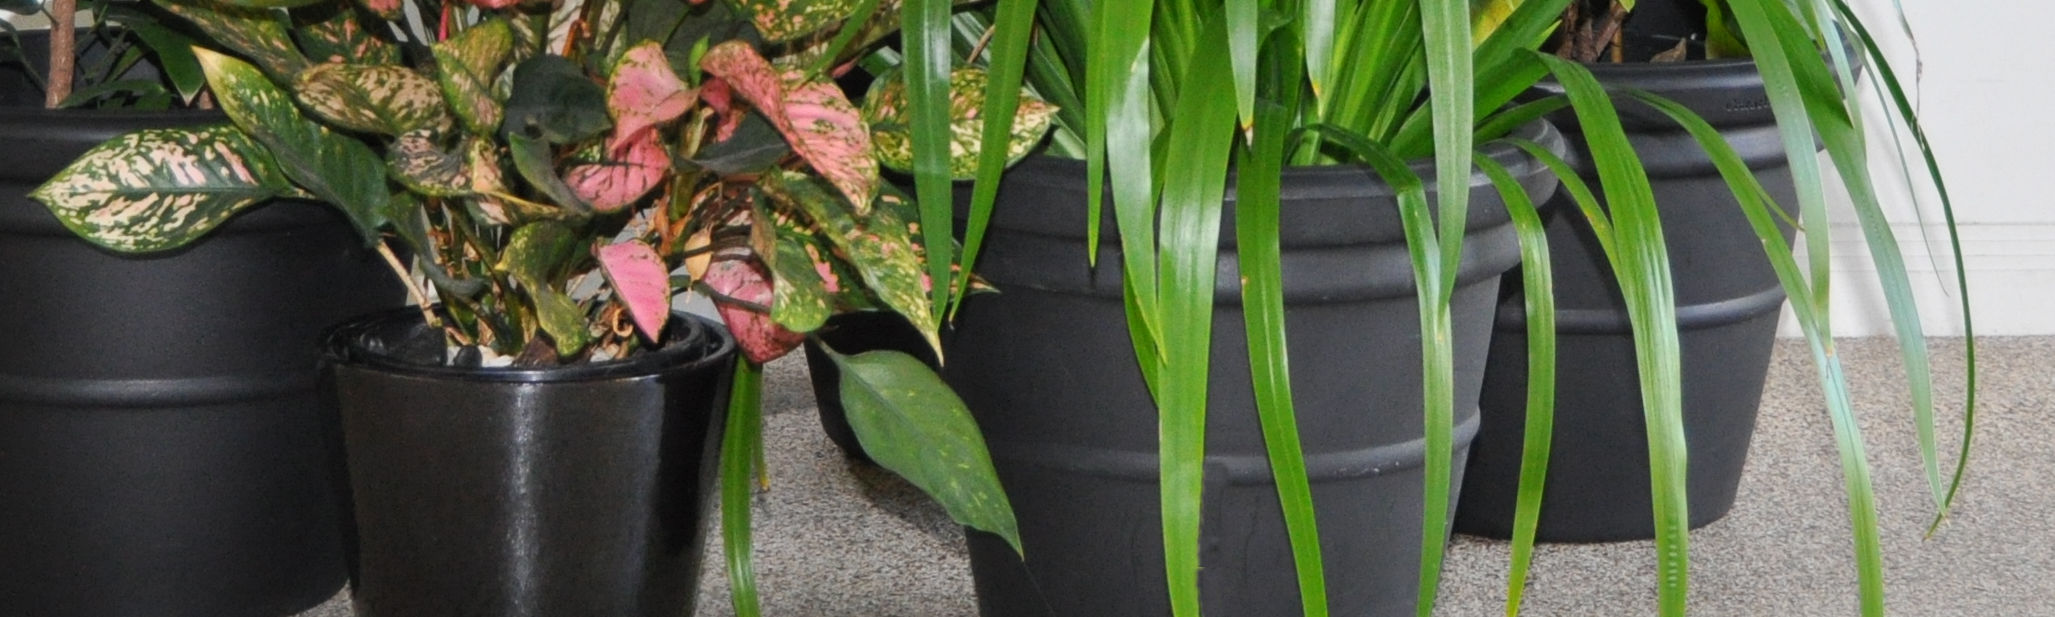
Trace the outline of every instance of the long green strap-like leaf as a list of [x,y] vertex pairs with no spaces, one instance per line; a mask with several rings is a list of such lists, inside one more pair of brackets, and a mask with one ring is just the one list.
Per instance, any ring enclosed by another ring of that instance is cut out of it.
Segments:
[[1231,74],[1217,69],[1227,62],[1226,29],[1216,16],[1202,35],[1175,112],[1176,122],[1169,126],[1162,203],[1160,304],[1163,316],[1160,342],[1165,364],[1158,393],[1162,512],[1166,571],[1173,613],[1177,617],[1200,616],[1198,584],[1207,398],[1217,254],[1219,249],[1221,213],[1236,113]]
[[[1011,140],[1012,121],[1018,108],[1021,87],[1038,0],[1000,0],[996,7],[984,104],[981,112],[985,118],[980,144],[1008,144]],[[961,256],[962,272],[975,272],[975,262],[991,217],[993,206],[1007,161],[1007,147],[984,147],[980,152]],[[966,294],[960,291],[954,294],[951,309],[946,312],[952,316]]]
[[[1321,132],[1330,143],[1345,149],[1383,178],[1394,190],[1415,278],[1417,307],[1420,319],[1424,431],[1426,450],[1420,580],[1417,609],[1423,617],[1432,613],[1447,536],[1447,508],[1452,485],[1450,470],[1436,467],[1452,467],[1454,387],[1453,382],[1453,339],[1448,292],[1442,288],[1443,269],[1456,267],[1443,261],[1423,182],[1404,161],[1386,148],[1340,127],[1318,125],[1307,128]],[[1437,444],[1449,445],[1448,449],[1436,450]]]
[[1281,174],[1290,128],[1300,104],[1302,70],[1294,32],[1278,34],[1268,48],[1266,79],[1259,93],[1253,144],[1241,151],[1236,176],[1235,224],[1238,262],[1242,275],[1243,307],[1255,403],[1292,550],[1303,612],[1306,617],[1325,617],[1329,610],[1313,497],[1293,402],[1287,348],[1280,240]]
[[1647,173],[1623,131],[1619,115],[1602,87],[1584,66],[1552,56],[1536,53],[1565,88],[1582,128],[1604,190],[1615,233],[1615,248],[1608,255],[1628,310],[1635,345],[1649,449],[1654,524],[1657,540],[1660,615],[1682,616],[1686,609],[1688,585],[1688,512],[1686,492],[1686,444],[1682,421],[1681,378],[1675,300],[1667,249]]
[[1931,534],[1945,518],[1960,488],[1966,473],[1975,429],[1977,390],[1976,336],[1971,312],[1969,291],[1960,235],[1951,197],[1932,148],[1899,78],[1867,29],[1842,0],[1833,0],[1836,11],[1855,33],[1877,74],[1877,80],[1888,92],[1899,118],[1911,133],[1938,196],[1950,242],[1964,331],[1965,357],[1965,393],[1963,430],[1954,473],[1944,488],[1941,484],[1932,421],[1915,415],[1921,432],[1919,438],[1931,488],[1935,495],[1937,512],[1927,532]]
[[[1805,60],[1778,52],[1776,28],[1769,23],[1768,13],[1787,11],[1781,0],[1731,0],[1730,7],[1747,40],[1754,41],[1756,64],[1765,81],[1767,93],[1778,122],[1800,204],[1801,217],[1809,221],[1828,221],[1823,189],[1824,177],[1818,161],[1812,116],[1807,113],[1804,100],[1796,85],[1793,62]],[[1828,273],[1831,269],[1829,235],[1825,233],[1804,234],[1815,296],[1830,299]]]
[[[1435,198],[1440,226],[1438,240],[1442,266],[1432,321],[1423,306],[1423,322],[1436,321],[1437,335],[1448,336],[1447,310],[1459,270],[1469,202],[1475,116],[1469,9],[1467,1],[1419,0],[1429,89],[1429,104],[1433,114],[1437,187]],[[1447,406],[1435,405],[1426,409],[1426,424],[1436,428],[1427,432],[1425,472],[1427,489],[1423,512],[1422,560],[1420,574],[1418,616],[1431,617],[1447,538],[1448,494],[1453,473],[1453,399]],[[1452,338],[1441,338],[1435,355],[1449,355]],[[1447,379],[1452,394],[1452,374],[1429,377],[1430,382]],[[1453,369],[1451,365],[1435,367],[1436,372]],[[1449,432],[1440,430],[1444,424],[1451,426]]]
[[[1160,317],[1157,287],[1154,172],[1151,151],[1149,65],[1143,53],[1148,44],[1152,10],[1150,0],[1101,0],[1092,7],[1095,20],[1087,60],[1087,103],[1088,243],[1097,246],[1105,181],[1110,170],[1126,280],[1135,292],[1129,301],[1138,305],[1129,326],[1154,342],[1162,339],[1155,334]],[[1161,362],[1161,351],[1150,350],[1150,357],[1141,359],[1144,364]]]
[[1531,564],[1554,427],[1557,346],[1552,266],[1545,229],[1526,190],[1500,163],[1481,155],[1476,161],[1496,187],[1510,215],[1520,242],[1522,255],[1522,290],[1525,304],[1528,363],[1527,394],[1521,469],[1516,499],[1510,568],[1505,609],[1507,617],[1518,617]]
[[751,509],[757,462],[761,452],[761,412],[762,368],[738,356],[736,360],[720,458],[722,532],[731,592],[731,603],[737,617],[757,617],[761,613],[753,563],[752,517]]
[[951,0],[906,0],[901,7],[901,37],[904,54],[903,75],[905,79],[909,137],[913,147],[912,164],[931,288],[931,304],[938,313],[950,305],[949,295],[954,287],[951,267],[954,262],[953,216],[950,165],[951,135],[950,131],[949,86],[952,65],[949,18]]

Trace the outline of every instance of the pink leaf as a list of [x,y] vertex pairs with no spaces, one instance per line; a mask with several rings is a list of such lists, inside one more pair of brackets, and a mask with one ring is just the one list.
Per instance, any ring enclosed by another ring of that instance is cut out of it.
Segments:
[[728,86],[759,110],[783,134],[793,150],[842,193],[859,213],[867,212],[878,183],[878,163],[873,152],[869,129],[857,109],[834,83],[820,79],[807,80],[800,71],[780,72],[747,43],[729,40],[708,51],[701,61],[701,68],[727,82]]
[[641,133],[680,116],[696,102],[697,94],[678,78],[669,63],[660,44],[650,41],[629,49],[617,63],[607,86],[608,107],[616,122],[609,150],[618,152],[631,141],[639,138]]
[[648,245],[638,240],[599,247],[597,257],[605,274],[639,330],[648,340],[659,341],[661,331],[669,317],[671,293],[667,269],[658,253]]
[[362,0],[362,5],[375,14],[385,19],[399,19],[402,15],[401,0]]
[[668,157],[654,131],[643,131],[642,137],[629,142],[611,160],[574,166],[565,173],[565,181],[579,197],[601,212],[612,212],[635,202],[661,182],[670,164]]
[[[716,308],[749,361],[762,364],[784,355],[804,342],[804,335],[793,332],[777,324],[767,313],[723,299],[715,298]],[[768,275],[751,259],[727,258],[719,260],[710,265],[704,281],[722,296],[764,307],[774,302],[774,291]]]

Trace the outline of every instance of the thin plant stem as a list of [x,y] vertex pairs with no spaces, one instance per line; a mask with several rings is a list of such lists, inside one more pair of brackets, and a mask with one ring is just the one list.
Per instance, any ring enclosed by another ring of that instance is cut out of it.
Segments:
[[72,94],[74,80],[76,45],[76,30],[74,26],[76,13],[75,0],[50,0],[47,8],[51,23],[50,36],[50,56],[45,105],[46,109],[55,109]]

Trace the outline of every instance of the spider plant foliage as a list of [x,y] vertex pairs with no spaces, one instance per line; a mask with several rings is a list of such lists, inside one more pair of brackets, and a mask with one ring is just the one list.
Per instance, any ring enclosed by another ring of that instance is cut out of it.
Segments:
[[[535,366],[625,358],[662,340],[674,295],[693,289],[712,297],[748,361],[760,364],[789,352],[836,311],[887,310],[902,314],[936,342],[939,309],[932,304],[916,204],[880,176],[880,168],[908,158],[890,137],[907,115],[886,96],[860,107],[832,79],[896,28],[895,6],[840,0],[753,1],[591,0],[581,4],[497,0],[403,5],[401,0],[162,0],[158,3],[212,41],[194,52],[229,125],[125,134],[90,151],[33,194],[75,232],[98,245],[124,252],[162,251],[192,242],[244,209],[274,198],[310,198],[336,207],[379,249],[396,242],[413,258],[410,268],[386,251],[394,266],[439,323],[459,362]],[[959,400],[921,363],[867,355],[838,359],[856,366],[850,412],[874,457],[934,494],[960,521],[1013,538],[1013,521],[975,428]],[[1015,90],[1006,94],[1022,110],[1001,151],[1018,154],[1042,136],[1049,110]],[[983,79],[970,69],[948,94],[964,106],[983,105]],[[956,141],[955,159],[976,159],[976,135]]]
[[[1797,262],[1774,222],[1782,213],[1720,136],[1688,110],[1643,92],[1609,92],[1581,65],[1538,51],[1559,27],[1572,0],[1002,0],[958,22],[958,46],[984,50],[992,92],[1007,92],[1023,81],[1043,98],[1061,103],[1052,153],[1085,159],[1091,224],[1111,197],[1135,356],[1161,411],[1162,528],[1168,593],[1178,617],[1199,616],[1198,569],[1210,330],[1222,202],[1232,164],[1237,216],[1276,209],[1280,169],[1296,164],[1367,164],[1397,189],[1419,293],[1427,458],[1418,607],[1429,615],[1438,588],[1453,457],[1449,307],[1474,165],[1486,173],[1517,220],[1533,223],[1526,197],[1496,164],[1473,149],[1545,114],[1573,106],[1606,196],[1603,207],[1563,161],[1532,143],[1514,143],[1553,168],[1600,236],[1632,320],[1654,472],[1661,615],[1683,614],[1689,581],[1676,311],[1659,210],[1614,103],[1648,106],[1673,118],[1707,150],[1764,242],[1764,255],[1778,272],[1814,354],[1843,459],[1865,615],[1882,614],[1882,592],[1874,498],[1826,313],[1828,227],[1812,223],[1802,232],[1813,261]],[[1926,354],[1904,269],[1867,173],[1863,125],[1842,37],[1848,32],[1889,94],[1889,118],[1919,136],[1919,124],[1885,58],[1855,15],[1840,0],[1707,0],[1726,45],[1747,41],[1764,74],[1798,181],[1805,221],[1827,221],[1816,151],[1833,154],[1891,295],[1922,435],[1933,433]],[[1294,551],[1305,615],[1326,615],[1320,550],[1291,403],[1278,284],[1274,219],[1236,220],[1253,385]],[[986,151],[970,209],[965,262],[972,263],[1005,160]],[[1538,225],[1522,224],[1528,298],[1550,297]],[[1516,613],[1533,535],[1517,538],[1508,613]],[[1944,512],[1954,486],[1938,473],[1933,441],[1922,438],[1937,509]],[[1520,516],[1529,531],[1538,512],[1541,473],[1529,473]],[[1516,98],[1552,74],[1567,95],[1515,104]],[[1924,138],[1900,156],[1923,158],[1949,212],[1945,187]],[[1533,333],[1533,363],[1553,362],[1553,331]],[[1432,157],[1435,178],[1418,178],[1403,161]],[[988,98],[986,139],[1005,133],[1003,124]],[[1537,382],[1534,413],[1545,413],[1552,385]],[[1587,2],[1607,14],[1632,2]],[[1530,415],[1529,430],[1548,430],[1544,415]]]

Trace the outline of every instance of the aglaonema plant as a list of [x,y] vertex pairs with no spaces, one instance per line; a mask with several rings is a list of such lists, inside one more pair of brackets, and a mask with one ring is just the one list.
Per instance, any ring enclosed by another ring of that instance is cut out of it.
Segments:
[[[532,367],[627,358],[663,339],[675,295],[691,290],[710,297],[743,351],[724,452],[725,518],[738,607],[754,613],[747,512],[755,462],[760,364],[786,354],[837,311],[896,311],[939,346],[928,255],[939,248],[917,232],[920,209],[879,172],[915,158],[904,127],[924,111],[904,104],[903,85],[884,81],[861,107],[833,79],[897,27],[892,7],[752,1],[599,0],[561,5],[500,0],[404,6],[400,0],[162,0],[160,4],[213,41],[194,52],[228,123],[189,129],[149,130],[118,137],[90,151],[34,193],[66,226],[91,242],[121,252],[164,251],[195,241],[237,213],[275,198],[310,198],[336,207],[378,248],[447,340],[453,365]],[[922,363],[896,351],[837,356],[851,422],[872,457],[936,497],[959,522],[1018,541],[1012,516],[974,423],[959,399]],[[1052,108],[1009,91],[1018,112],[994,152],[1015,159],[1041,138]],[[979,107],[986,93],[982,72],[963,68],[942,91],[958,109]],[[981,142],[974,133],[952,141],[944,160],[976,161]]]
[[[1780,278],[1817,366],[1843,467],[1864,615],[1882,615],[1882,576],[1874,493],[1827,315],[1829,228],[1815,223],[1800,231],[1811,261],[1799,262],[1775,224],[1782,214],[1722,137],[1686,109],[1644,92],[1609,92],[1580,65],[1539,51],[1572,0],[999,0],[995,6],[958,16],[958,47],[991,69],[990,92],[1008,92],[1024,80],[1046,99],[1063,103],[1052,153],[1086,160],[1092,246],[1106,189],[1119,227],[1129,331],[1159,412],[1165,573],[1174,615],[1199,616],[1199,538],[1213,277],[1223,189],[1233,165],[1238,214],[1275,210],[1279,171],[1290,164],[1365,164],[1386,178],[1399,194],[1419,297],[1426,461],[1418,611],[1430,615],[1440,576],[1453,457],[1449,310],[1473,167],[1493,181],[1522,233],[1533,369],[1527,444],[1547,444],[1555,348],[1546,299],[1552,296],[1539,227],[1516,182],[1473,149],[1547,113],[1573,106],[1606,197],[1602,205],[1563,160],[1532,143],[1513,143],[1553,168],[1595,230],[1624,294],[1633,329],[1650,444],[1662,615],[1684,614],[1689,581],[1677,324],[1659,205],[1623,129],[1615,98],[1645,104],[1672,118],[1705,148],[1763,241],[1763,254]],[[1827,221],[1818,150],[1828,151],[1862,221],[1899,335],[1939,523],[1959,485],[1969,446],[1965,437],[1953,481],[1939,472],[1927,354],[1905,269],[1869,178],[1862,111],[1845,39],[1868,60],[1890,116],[1918,139],[1899,158],[1922,160],[1953,221],[1946,188],[1899,80],[1867,29],[1841,0],[1706,0],[1725,47],[1747,42],[1763,73],[1798,186],[1804,221]],[[1236,229],[1253,383],[1307,616],[1327,615],[1322,560],[1292,402],[1286,358],[1275,234],[1259,226]],[[1507,613],[1518,613],[1546,461],[1545,447],[1527,452]],[[961,262],[972,265],[1006,159],[988,151],[979,163]],[[1431,157],[1436,171],[1435,208],[1404,160]],[[985,138],[1004,135],[1009,101],[987,98]],[[1516,104],[1516,98],[1551,74],[1567,95]],[[940,83],[942,71],[908,56],[909,79]],[[950,208],[920,190],[928,217],[946,217]],[[1965,405],[1965,436],[1973,426],[1974,395]],[[908,45],[940,46],[909,29]],[[949,30],[931,19],[929,33]]]

